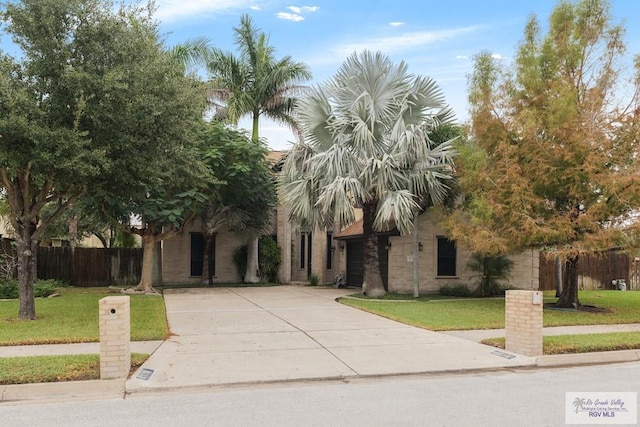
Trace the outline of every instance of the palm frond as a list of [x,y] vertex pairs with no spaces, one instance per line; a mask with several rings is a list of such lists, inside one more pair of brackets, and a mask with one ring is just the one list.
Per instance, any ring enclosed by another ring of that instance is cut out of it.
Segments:
[[413,229],[413,216],[416,215],[419,209],[419,205],[415,202],[413,194],[407,190],[399,190],[386,193],[380,197],[374,222],[374,228],[378,231],[387,231],[394,223],[401,235],[409,234]]
[[195,37],[197,38],[190,39],[183,43],[173,46],[169,51],[170,56],[176,60],[184,66],[187,72],[196,72],[199,67],[206,67],[206,64],[209,62],[211,53],[211,40],[205,37]]
[[[353,208],[371,202],[378,202],[378,209],[374,225],[377,230],[384,230],[395,224],[403,234],[411,230],[413,217],[419,208],[418,202],[426,198],[438,202],[446,196],[453,173],[452,160],[454,153],[450,142],[435,147],[428,138],[429,132],[452,118],[440,90],[432,79],[412,76],[404,62],[396,65],[382,53],[365,52],[351,55],[329,81],[308,91],[301,99],[297,116],[304,130],[304,161],[296,153],[285,169],[283,192],[291,191],[296,193],[288,196],[287,201],[296,205],[296,215],[316,224],[328,222],[330,217],[341,226],[353,220]],[[314,182],[314,186],[304,185],[298,181],[302,176]],[[303,187],[306,192],[301,200]]]

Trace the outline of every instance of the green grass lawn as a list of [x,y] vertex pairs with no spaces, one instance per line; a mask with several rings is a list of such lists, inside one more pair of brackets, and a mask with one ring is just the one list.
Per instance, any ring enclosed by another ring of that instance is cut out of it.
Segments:
[[[66,381],[91,380],[100,378],[100,365],[99,354],[84,354],[83,355],[43,356],[0,358],[0,385],[35,383]],[[131,353],[132,370],[141,365],[150,356],[147,354]]]
[[[616,333],[590,334],[552,336],[543,337],[543,354],[554,354],[577,353],[621,350],[636,349],[640,349],[640,332],[618,332]],[[505,349],[505,338],[494,338],[481,341],[483,343]]]
[[[390,297],[382,301],[371,299],[363,300],[341,299],[341,303],[408,324],[436,331],[504,328],[504,299],[468,299],[456,298],[444,299],[438,295],[426,295],[414,303],[394,302],[392,298],[412,299],[411,297],[401,296]],[[640,323],[640,292],[600,291],[581,291],[579,296],[582,304],[592,305],[606,309],[607,313],[571,312],[544,309],[544,327],[553,326]],[[544,293],[546,303],[555,302],[554,291]]]
[[[98,301],[107,296],[117,295],[107,288],[61,288],[59,292],[61,296],[54,298],[36,298],[36,321],[22,321],[17,318],[18,300],[0,301],[0,345],[99,342],[98,309]],[[130,295],[131,311],[131,341],[152,340],[164,340],[168,335],[165,310],[163,298],[158,295]]]

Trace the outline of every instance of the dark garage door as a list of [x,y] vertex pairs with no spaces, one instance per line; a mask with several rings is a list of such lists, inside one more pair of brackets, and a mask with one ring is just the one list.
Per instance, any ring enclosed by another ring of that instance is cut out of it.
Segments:
[[[363,242],[359,240],[347,242],[347,275],[346,280],[348,286],[362,286],[363,280]],[[378,241],[378,247],[379,265],[381,276],[385,290],[388,290],[388,252],[387,248],[388,240],[388,236],[379,236]]]
[[363,280],[363,241],[351,241],[347,243],[347,268],[346,281],[348,286],[362,286]]

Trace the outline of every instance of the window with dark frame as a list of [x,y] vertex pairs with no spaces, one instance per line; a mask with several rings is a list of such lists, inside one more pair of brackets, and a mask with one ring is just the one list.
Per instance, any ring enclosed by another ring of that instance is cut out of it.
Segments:
[[203,275],[204,251],[204,243],[205,243],[203,234],[199,233],[191,233],[190,268],[190,277],[200,277]]
[[209,266],[208,264],[209,276],[211,277],[215,277],[216,275],[216,255],[215,257],[216,249],[216,244],[217,234],[214,234],[212,238],[211,245],[209,252],[208,260]]
[[332,269],[333,254],[335,249],[334,244],[333,237],[333,233],[331,232],[327,232],[326,239],[326,267],[327,271]]
[[305,236],[306,238],[305,233],[301,233],[300,238],[300,269],[304,269],[306,264],[305,261],[306,261],[305,257],[306,253],[305,243],[306,241]]
[[449,240],[448,238],[441,236],[437,236],[437,276],[442,277],[452,277],[456,276],[456,266],[457,250],[455,241]]

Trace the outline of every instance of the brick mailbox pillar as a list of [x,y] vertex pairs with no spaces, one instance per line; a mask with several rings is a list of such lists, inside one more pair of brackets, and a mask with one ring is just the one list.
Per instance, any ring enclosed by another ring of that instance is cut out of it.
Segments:
[[505,325],[506,331],[505,350],[528,356],[541,356],[543,347],[543,314],[542,291],[507,290],[505,298]]
[[100,355],[100,379],[115,378],[127,378],[131,367],[130,340],[130,300],[129,296],[114,296],[102,298],[99,302]]

